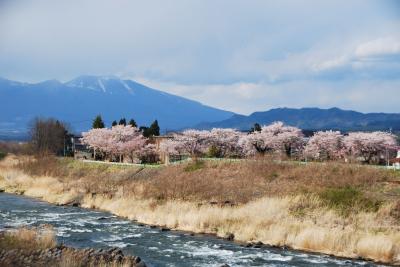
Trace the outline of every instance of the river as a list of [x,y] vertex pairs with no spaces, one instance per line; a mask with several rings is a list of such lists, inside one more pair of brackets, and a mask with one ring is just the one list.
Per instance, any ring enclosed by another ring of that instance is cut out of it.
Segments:
[[277,248],[247,248],[235,243],[209,236],[197,235],[193,236],[188,233],[176,231],[163,231],[159,229],[141,225],[105,212],[74,207],[53,205],[31,198],[4,193],[0,193],[0,229],[23,226],[36,226],[42,224],[50,224],[56,230],[58,241],[77,248],[91,247],[96,248],[119,247],[127,254],[139,256],[145,261],[148,266],[158,267],[167,266],[219,266],[226,263],[232,266],[367,266],[378,266],[370,262],[346,260],[317,254],[313,254]]

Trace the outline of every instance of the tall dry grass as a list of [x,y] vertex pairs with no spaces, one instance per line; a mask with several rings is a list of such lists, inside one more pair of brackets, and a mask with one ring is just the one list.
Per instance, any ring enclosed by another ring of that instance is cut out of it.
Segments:
[[39,160],[26,160],[18,164],[17,168],[32,176],[47,176],[56,177],[64,183],[74,183],[78,180],[87,192],[105,193],[113,195],[122,187],[124,194],[131,194],[144,199],[203,201],[229,201],[241,204],[266,196],[283,196],[302,193],[317,193],[329,188],[337,188],[354,187],[371,192],[379,191],[381,184],[387,181],[400,178],[396,173],[365,166],[336,163],[332,163],[301,165],[294,163],[279,164],[268,159],[242,162],[207,162],[198,169],[187,171],[187,165],[170,166],[156,169],[144,169],[137,167],[122,167],[110,165],[89,164],[70,160],[61,160],[53,158],[46,158]]
[[[308,216],[298,217],[292,215],[292,208],[303,203],[302,197],[265,197],[237,207],[224,207],[205,205],[199,206],[192,202],[174,201],[156,202],[149,200],[138,200],[131,198],[122,198],[108,199],[100,196],[92,197],[87,196],[83,201],[84,207],[97,208],[149,224],[162,225],[176,229],[198,232],[213,233],[223,237],[233,233],[237,241],[260,241],[266,244],[281,246],[288,246],[293,248],[348,257],[362,257],[384,262],[396,262],[400,260],[400,232],[393,219],[388,216],[383,208],[379,213],[358,213],[349,218],[340,217],[334,211],[327,209],[310,209]],[[318,199],[312,199],[308,205],[310,206],[319,207]]]
[[41,249],[46,249],[55,247],[56,245],[55,233],[52,228],[48,227],[40,228],[20,228],[13,231],[9,231],[0,233],[0,249],[8,250],[15,249],[30,251]]
[[[14,257],[21,257],[26,258],[32,255],[32,260],[37,260],[37,262],[30,262],[36,266],[42,265],[44,266],[67,267],[96,266],[107,267],[125,267],[132,266],[131,262],[125,261],[120,262],[110,261],[103,259],[99,259],[93,262],[88,261],[84,253],[77,253],[77,250],[73,249],[66,249],[61,253],[61,257],[57,259],[49,257],[45,260],[45,254],[42,259],[36,257],[39,250],[43,250],[56,248],[57,245],[54,231],[51,227],[45,226],[44,227],[32,228],[20,228],[4,232],[0,232],[0,250],[8,251],[15,250],[22,251],[22,254],[17,254],[15,253],[11,255],[12,265],[16,264],[16,266],[22,266],[23,259],[19,259]],[[1,260],[5,260],[4,256],[0,261],[0,265],[6,262],[6,266],[10,266],[8,261],[1,262]]]
[[[61,204],[78,202],[85,207],[106,210],[118,215],[145,223],[166,226],[171,228],[190,231],[211,233],[223,236],[233,233],[237,241],[259,241],[263,243],[348,257],[360,257],[388,263],[400,263],[400,222],[397,216],[399,196],[387,195],[388,190],[399,185],[388,183],[388,181],[399,179],[398,174],[373,168],[335,163],[302,165],[294,164],[281,164],[263,160],[243,162],[208,162],[197,168],[187,168],[187,165],[166,167],[157,169],[124,168],[52,159],[48,161],[26,161],[10,167],[0,167],[0,186],[11,192],[22,192],[27,195],[42,198],[47,201]],[[379,205],[365,205],[375,199]],[[351,207],[344,214],[343,209]]]

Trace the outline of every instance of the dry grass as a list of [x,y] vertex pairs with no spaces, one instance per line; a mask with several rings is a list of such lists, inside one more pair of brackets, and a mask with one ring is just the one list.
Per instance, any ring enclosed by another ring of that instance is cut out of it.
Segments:
[[2,154],[7,155],[5,154],[24,155],[28,155],[32,154],[32,149],[30,144],[25,142],[8,142],[0,141],[0,160],[2,159],[1,156]]
[[[56,242],[55,233],[53,229],[47,226],[36,228],[20,228],[4,232],[0,232],[0,250],[10,251],[11,250],[18,250],[23,252],[23,254],[13,255],[17,257],[29,257],[29,255],[35,254],[39,250],[43,250],[55,248],[57,244]],[[46,266],[69,267],[91,266],[112,267],[119,267],[132,266],[127,262],[125,263],[111,262],[104,260],[99,260],[94,263],[89,262],[85,259],[84,254],[77,254],[76,251],[70,250],[64,250],[64,252],[59,260],[49,259],[45,265],[46,260],[40,263]],[[12,257],[13,263],[18,262],[18,259]]]
[[296,163],[276,163],[268,159],[242,162],[203,162],[200,167],[186,164],[155,169],[141,169],[137,167],[126,167],[111,165],[90,164],[68,160],[61,160],[53,158],[47,158],[39,160],[31,160],[20,163],[17,168],[32,176],[50,176],[59,178],[63,183],[79,180],[82,186],[89,192],[107,193],[113,196],[121,186],[125,193],[132,194],[143,199],[174,200],[207,201],[229,201],[241,204],[266,196],[283,196],[304,193],[319,193],[328,188],[343,188],[350,187],[370,191],[379,191],[382,182],[400,178],[393,172],[364,166],[335,163],[300,165]]
[[[100,196],[92,197],[87,196],[83,201],[85,207],[97,208],[149,224],[164,225],[171,228],[199,232],[213,233],[223,237],[230,233],[234,234],[235,240],[244,241],[260,241],[267,244],[282,246],[284,245],[299,249],[348,257],[356,257],[360,256],[384,262],[395,262],[400,260],[400,233],[395,221],[385,213],[386,206],[378,213],[366,212],[355,214],[347,218],[340,217],[332,210],[320,208],[308,210],[307,216],[297,217],[292,215],[292,208],[303,203],[302,197],[267,197],[236,207],[222,207],[206,205],[199,206],[194,203],[178,201],[167,201],[154,205],[154,201],[146,201],[127,198],[106,199]],[[308,207],[320,207],[317,198],[309,200]]]
[[[237,162],[226,163],[220,162],[209,162],[206,167],[190,172],[184,172],[184,166],[175,166],[166,168],[160,173],[140,182],[144,190],[142,193],[145,199],[151,197],[165,200],[172,199],[206,201],[212,200],[217,201],[232,201],[238,203],[245,203],[266,196],[283,196],[304,193],[316,193],[328,188],[355,187],[371,191],[378,183],[394,178],[392,173],[372,168],[335,163],[302,165],[294,164],[280,164],[265,160],[257,160],[259,161]],[[131,185],[136,188],[136,184]]]
[[[222,236],[233,233],[236,240],[247,241],[260,241],[267,244],[276,245],[349,257],[360,257],[388,263],[400,263],[400,221],[398,220],[399,198],[387,195],[388,191],[400,186],[387,181],[400,179],[397,173],[368,167],[335,163],[300,165],[293,163],[276,163],[266,160],[239,162],[206,162],[199,168],[193,168],[186,165],[171,166],[155,169],[88,164],[72,161],[50,159],[41,161],[29,160],[10,167],[0,167],[0,186],[11,192],[23,192],[27,195],[38,197],[53,203],[64,203],[78,202],[85,207],[101,209],[148,224],[164,225],[171,228],[190,231],[212,233]],[[230,201],[227,206],[225,201]]]
[[43,228],[22,228],[11,231],[4,232],[0,234],[0,249],[4,249],[8,250],[15,249],[19,249],[29,251],[52,248],[56,246],[55,234],[52,228],[45,227]]

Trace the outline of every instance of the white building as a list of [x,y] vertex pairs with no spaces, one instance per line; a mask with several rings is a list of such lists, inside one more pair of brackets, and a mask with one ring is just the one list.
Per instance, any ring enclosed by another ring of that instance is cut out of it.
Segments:
[[394,169],[399,170],[400,170],[400,148],[397,152],[397,157],[392,160],[391,161],[393,165]]

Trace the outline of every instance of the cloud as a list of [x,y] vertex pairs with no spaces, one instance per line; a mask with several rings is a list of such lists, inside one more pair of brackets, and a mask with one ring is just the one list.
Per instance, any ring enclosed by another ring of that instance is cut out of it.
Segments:
[[297,81],[273,84],[269,83],[243,83],[223,84],[201,85],[189,85],[151,81],[143,78],[134,77],[134,79],[148,86],[162,90],[170,93],[184,96],[219,108],[236,112],[242,114],[249,114],[255,111],[262,111],[273,108],[280,107],[290,107],[294,108],[309,107],[319,107],[326,108],[337,107],[365,112],[399,112],[397,94],[400,87],[400,80],[394,81],[385,81],[375,80],[365,81],[361,80],[332,82],[323,80],[318,81],[310,80]]
[[400,79],[400,36],[393,36],[391,37],[384,37],[371,40],[357,44],[353,49],[335,57],[315,63],[312,68],[317,77],[338,79],[342,78],[353,79],[379,79],[383,80],[390,79]]
[[[398,1],[355,0],[351,1],[284,0],[277,2],[257,0],[251,1],[173,0],[169,1],[91,0],[72,1],[68,0],[0,1],[0,76],[23,81],[36,81],[55,78],[65,80],[84,74],[107,75],[112,74],[125,77],[139,77],[161,87],[156,87],[199,100],[207,104],[247,113],[253,110],[284,104],[300,106],[311,105],[316,94],[319,100],[314,104],[327,105],[329,99],[335,98],[334,91],[343,99],[353,92],[357,95],[368,92],[369,84],[385,84],[383,94],[391,95],[400,78],[399,45],[400,14]],[[338,83],[346,89],[339,88]],[[365,109],[364,103],[359,105]]]
[[393,38],[387,37],[389,38],[381,38],[370,41],[359,45],[356,49],[354,55],[359,59],[373,59],[385,57],[390,56],[400,56],[400,39]]

